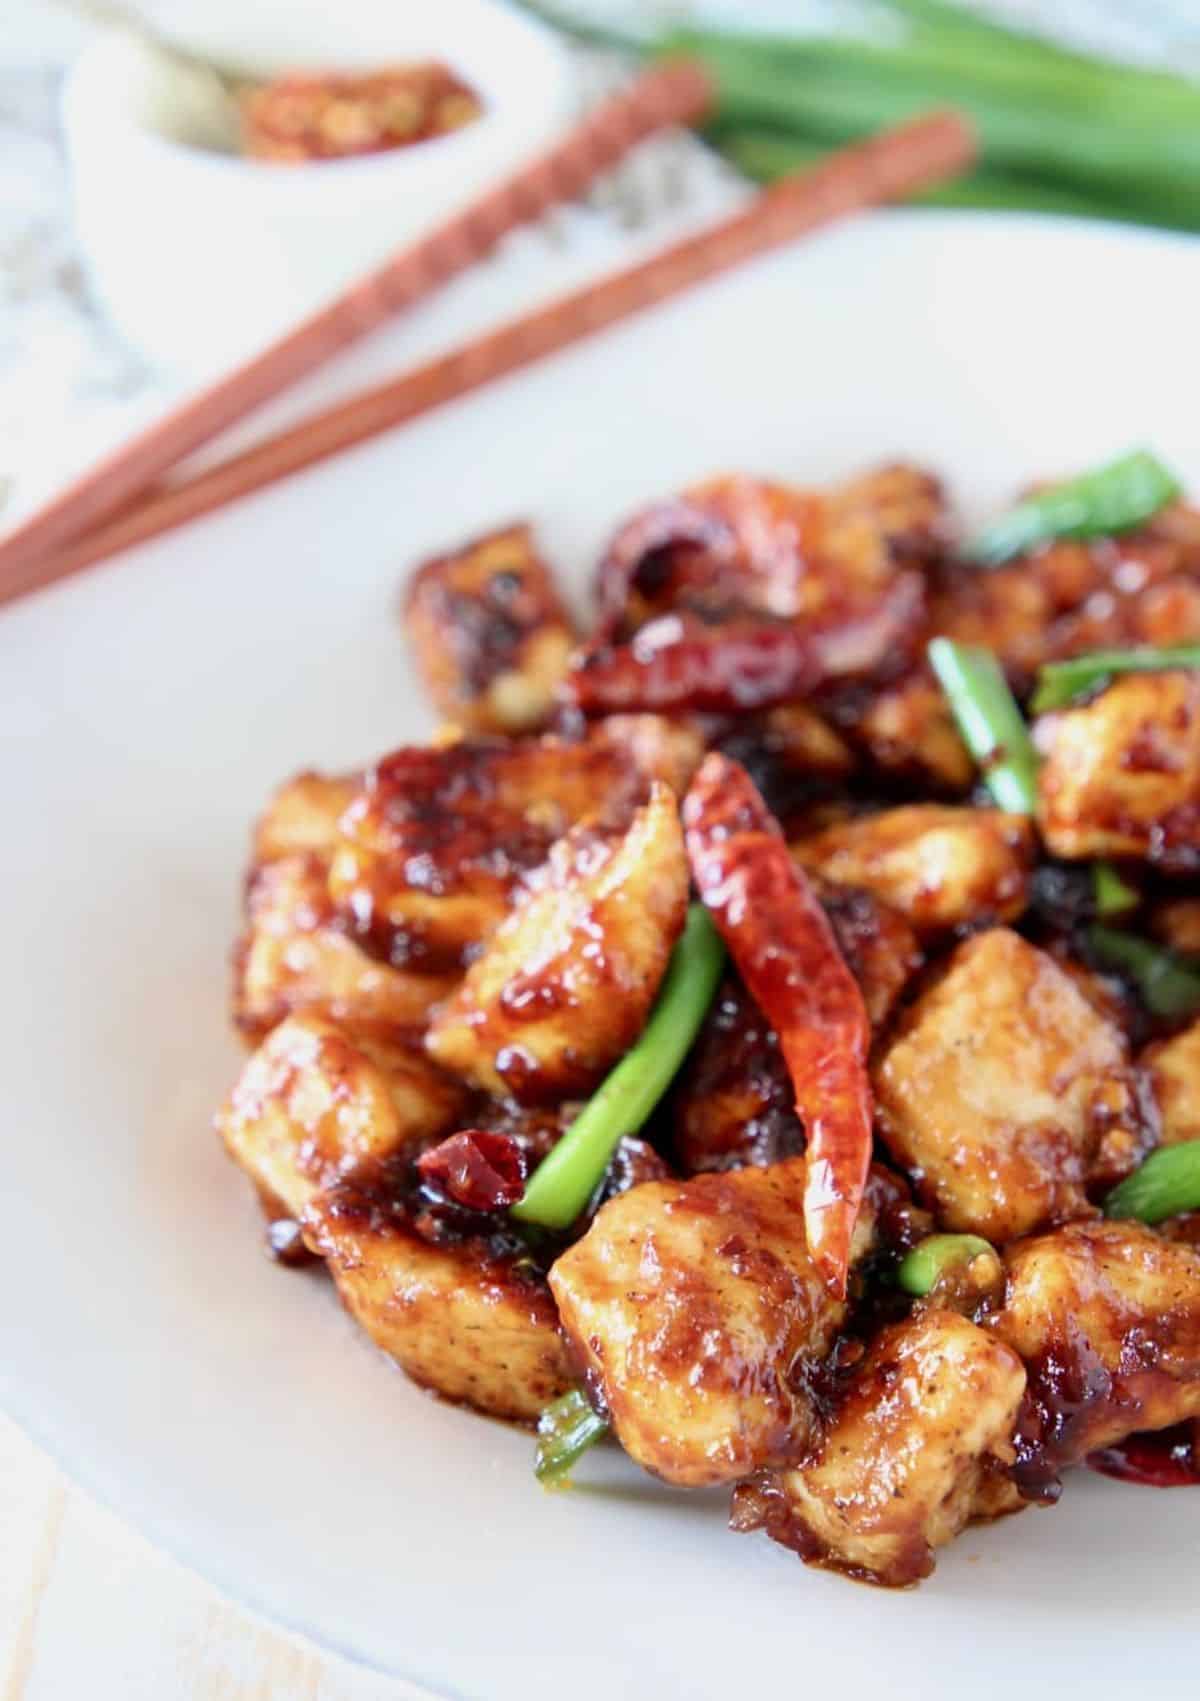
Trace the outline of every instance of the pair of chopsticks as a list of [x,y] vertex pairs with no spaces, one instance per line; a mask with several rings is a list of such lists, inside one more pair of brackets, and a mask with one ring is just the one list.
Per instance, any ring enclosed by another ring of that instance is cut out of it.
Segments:
[[932,113],[840,151],[815,168],[784,180],[759,196],[745,211],[628,269],[562,297],[394,380],[375,386],[201,472],[160,483],[181,460],[390,318],[479,261],[512,230],[573,197],[644,139],[669,126],[696,121],[711,103],[711,87],[702,69],[681,60],[651,70],[576,126],[556,147],[352,288],[242,367],[210,386],[89,471],[0,540],[0,604],[12,601],[211,511],[480,387],[803,233],[877,204],[906,197],[964,170],[976,151],[969,125],[954,113]]

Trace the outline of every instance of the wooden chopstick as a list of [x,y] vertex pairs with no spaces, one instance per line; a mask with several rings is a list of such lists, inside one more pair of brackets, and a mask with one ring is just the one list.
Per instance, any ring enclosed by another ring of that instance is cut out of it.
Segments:
[[63,578],[119,551],[174,528],[478,388],[799,235],[872,206],[907,196],[965,169],[975,153],[975,139],[967,122],[953,112],[925,116],[838,152],[818,166],[784,180],[759,196],[745,211],[642,262],[509,323],[397,379],[376,386],[194,476],[155,492],[102,528],[0,583],[0,603]]
[[538,220],[551,206],[571,200],[642,140],[666,127],[696,120],[708,106],[712,92],[707,74],[696,64],[680,59],[651,69],[576,125],[559,144],[354,285],[257,356],[197,394],[76,480],[0,541],[0,578],[79,535],[125,506],[189,454],[392,317],[478,262],[517,226]]

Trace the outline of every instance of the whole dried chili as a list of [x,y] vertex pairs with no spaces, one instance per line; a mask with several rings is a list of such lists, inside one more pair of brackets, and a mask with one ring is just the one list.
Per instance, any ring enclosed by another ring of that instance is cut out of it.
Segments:
[[456,1133],[422,1153],[417,1161],[417,1168],[423,1180],[432,1183],[458,1204],[477,1211],[492,1211],[507,1208],[523,1195],[527,1169],[525,1156],[516,1140],[505,1134],[481,1130],[468,1130]]
[[639,592],[657,599],[665,591],[678,594],[680,577],[686,584],[692,576],[687,568],[702,568],[706,582],[738,561],[738,540],[725,518],[684,497],[660,503],[638,514],[617,532],[600,563],[597,584],[597,639],[610,641],[619,635],[631,596]]
[[1156,1487],[1194,1486],[1200,1482],[1200,1428],[1194,1420],[1161,1431],[1135,1434],[1087,1457],[1086,1464],[1094,1471],[1123,1480]]
[[598,637],[609,640],[639,624],[681,602],[725,605],[725,613],[797,615],[805,605],[802,591],[820,543],[826,500],[816,493],[735,473],[717,477],[638,513],[612,539],[598,572]]
[[682,807],[688,852],[695,882],[749,991],[777,1032],[807,1136],[808,1172],[804,1211],[808,1248],[828,1287],[840,1297],[845,1293],[852,1238],[872,1153],[871,1102],[866,1066],[870,1029],[862,995],[838,948],[831,926],[808,880],[794,863],[778,826],[741,764],[711,752],[699,768]]
[[582,652],[563,682],[563,696],[587,715],[629,712],[707,711],[740,713],[798,700],[831,681],[859,678],[905,664],[918,637],[923,611],[923,583],[917,574],[900,574],[881,598],[822,620],[809,622],[744,616],[709,625],[694,612],[673,612],[646,623],[627,645],[602,644]]

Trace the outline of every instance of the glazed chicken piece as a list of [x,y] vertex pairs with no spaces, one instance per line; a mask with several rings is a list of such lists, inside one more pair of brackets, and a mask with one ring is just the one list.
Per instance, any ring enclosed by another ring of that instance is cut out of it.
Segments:
[[717,723],[710,739],[711,746],[743,765],[786,834],[797,835],[809,830],[813,812],[829,805],[833,795],[856,768],[856,756],[827,720],[805,704],[785,704],[757,715],[731,716]]
[[297,1217],[318,1190],[365,1160],[382,1157],[447,1131],[465,1105],[466,1093],[416,1053],[389,1048],[366,1040],[350,1041],[334,1024],[308,1014],[283,1021],[249,1059],[215,1123],[230,1155],[249,1175],[271,1215]]
[[1161,1144],[1169,1144],[1200,1139],[1200,1020],[1170,1039],[1151,1046],[1138,1061],[1147,1074],[1159,1113]]
[[1027,818],[995,810],[920,803],[851,819],[792,844],[793,853],[804,868],[833,883],[862,887],[902,914],[919,934],[927,935],[979,920],[1003,921],[1017,919],[1027,906],[1035,845],[1033,829]]
[[376,1344],[415,1381],[445,1397],[496,1417],[529,1423],[572,1383],[554,1302],[522,1242],[492,1218],[463,1212],[440,1227],[408,1165],[398,1159],[394,1164],[368,1165],[314,1197],[303,1218],[305,1237],[312,1250],[324,1257],[345,1307]]
[[939,561],[953,540],[954,529],[941,479],[924,468],[906,463],[887,463],[835,485],[828,491],[825,527],[825,552],[838,561],[870,561],[880,573],[913,563],[925,565]]
[[556,689],[575,641],[571,624],[547,564],[537,550],[530,527],[519,524],[484,536],[453,553],[425,562],[411,579],[405,602],[405,621],[413,654],[439,712],[470,733],[525,733],[544,726],[554,706]]
[[724,980],[673,1096],[673,1150],[684,1175],[779,1163],[804,1151],[804,1130],[795,1109],[795,1094],[778,1046],[778,1038],[739,980],[731,975]]
[[882,1028],[909,979],[923,963],[923,955],[914,930],[902,914],[865,889],[819,880],[815,881],[823,907],[831,923],[841,953],[860,988],[873,1030]]
[[782,768],[797,774],[835,778],[846,777],[855,766],[853,753],[828,721],[806,704],[788,704],[766,711],[757,723],[751,723],[747,744],[757,747]]
[[1145,1143],[1123,1034],[1094,1008],[1052,958],[1007,929],[993,929],[959,945],[942,977],[907,1013],[900,1031],[874,1064],[873,1078],[882,1139],[947,1230],[975,1232],[999,1244],[1049,1224],[1092,1213],[1084,1187],[1093,1165],[1104,1164],[1111,1175],[1116,1152],[1125,1153],[1124,1170],[1139,1159]]
[[923,783],[944,794],[966,793],[975,781],[976,765],[963,743],[942,690],[927,668],[922,667],[894,686],[888,686],[853,704],[852,714],[837,719],[851,743],[862,749],[874,766],[886,774]]
[[1018,1430],[1016,1480],[1029,1496],[1052,1492],[1057,1472],[1136,1431],[1164,1428],[1200,1415],[1200,1253],[1132,1222],[1078,1222],[1008,1249],[1006,1301],[988,1327],[1020,1356],[1028,1368],[1029,1396]]
[[416,974],[372,959],[339,925],[328,893],[326,864],[318,855],[283,856],[254,870],[247,887],[247,928],[235,950],[234,1019],[241,1034],[254,1045],[290,1014],[305,1013],[327,1017],[351,1037],[373,1037],[387,1041],[418,1043],[433,1005],[452,991],[459,976]]
[[302,773],[282,786],[274,795],[256,826],[253,857],[255,866],[286,857],[311,855],[329,859],[338,845],[338,822],[361,784],[361,775],[327,776],[310,771]]
[[1200,869],[1200,673],[1133,674],[1117,680],[1092,703],[1041,719],[1036,732],[1047,755],[1039,774],[1039,826],[1049,850],[1063,858],[1140,857],[1172,873]]
[[828,1426],[819,1436],[810,1455],[791,1469],[763,1474],[735,1490],[733,1524],[736,1529],[760,1528],[809,1562],[886,1586],[913,1584],[934,1570],[933,1550],[949,1542],[975,1517],[1016,1509],[1021,1502],[999,1473],[1014,1457],[1012,1435],[1027,1378],[1019,1358],[993,1336],[952,1311],[927,1309],[880,1332],[854,1373]]
[[651,717],[620,717],[577,742],[550,737],[512,742],[471,739],[436,749],[403,748],[373,767],[344,815],[328,881],[333,902],[377,956],[423,972],[446,972],[470,961],[507,913],[525,875],[545,860],[552,843],[587,815],[618,821],[645,798],[652,779],[681,785],[700,754],[698,735],[688,727],[674,728]]
[[[609,1412],[617,1436],[634,1461],[669,1482],[690,1486],[737,1480],[756,1468],[794,1459],[810,1442],[817,1417],[803,1382],[803,1367],[825,1357],[846,1314],[846,1303],[833,1299],[806,1248],[803,1211],[807,1171],[803,1157],[775,1165],[640,1186],[603,1206],[586,1235],[559,1257],[549,1276],[566,1335]],[[873,1243],[874,1213],[868,1201],[860,1212],[852,1250],[857,1262]]]
[[530,874],[527,888],[455,992],[435,1016],[426,1039],[427,1051],[438,1063],[481,1089],[529,1103],[588,1094],[641,1033],[685,918],[689,876],[675,796],[668,787],[655,782],[648,800],[623,831],[583,822],[554,845],[544,866]]

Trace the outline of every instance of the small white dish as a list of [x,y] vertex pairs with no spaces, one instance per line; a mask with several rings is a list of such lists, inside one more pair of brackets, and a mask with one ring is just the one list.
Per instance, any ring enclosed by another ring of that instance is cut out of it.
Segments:
[[437,0],[436,5],[387,0],[259,0],[241,5],[223,1],[203,7],[178,45],[206,59],[264,74],[291,69],[365,69],[417,59],[440,59],[465,78],[483,98],[483,116],[456,132],[415,146],[350,160],[290,166],[252,161],[180,141],[179,86],[168,57],[121,31],[105,31],[85,49],[65,82],[63,118],[80,241],[95,291],[122,335],[156,365],[185,380],[206,376],[252,353],[369,268],[533,156],[567,125],[576,104],[571,59],[550,31],[494,0]]
[[761,261],[311,473],[0,614],[0,796],[5,800],[0,1037],[6,1204],[0,1247],[0,1400],[95,1494],[239,1600],[358,1659],[474,1701],[718,1701],[763,1695],[989,1701],[1070,1696],[1195,1697],[1197,1490],[1154,1491],[1074,1473],[1060,1506],[964,1533],[917,1592],[877,1592],[810,1569],[765,1539],[725,1531],[726,1496],[662,1488],[607,1448],[588,1458],[575,1491],[551,1497],[534,1485],[530,1436],[436,1403],[404,1380],[351,1325],[324,1279],[269,1266],[248,1184],[220,1152],[209,1118],[239,1064],[227,1027],[228,954],[250,821],[277,780],[302,766],[347,767],[431,727],[396,621],[397,590],[407,564],[489,526],[528,514],[580,592],[613,525],[639,503],[724,468],[817,482],[898,455],[937,467],[970,512],[993,507],[1029,478],[1077,469],[1144,441],[1200,490],[1200,443],[1186,361],[1200,289],[1200,242],[1038,218],[895,213],[861,221]]

